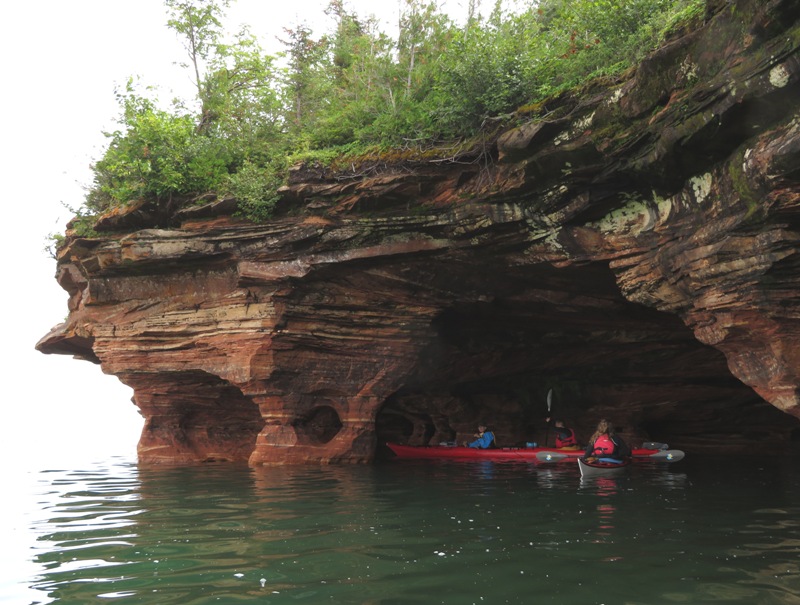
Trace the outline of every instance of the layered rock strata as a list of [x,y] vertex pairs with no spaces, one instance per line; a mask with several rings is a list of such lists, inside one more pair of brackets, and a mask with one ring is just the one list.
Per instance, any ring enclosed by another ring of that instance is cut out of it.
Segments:
[[704,25],[668,43],[627,76],[567,95],[525,116],[474,153],[438,161],[362,165],[347,173],[300,166],[283,192],[278,214],[270,224],[253,225],[235,218],[235,200],[218,200],[175,212],[144,202],[97,222],[103,237],[88,239],[71,235],[59,254],[57,278],[69,295],[69,317],[36,345],[42,352],[68,354],[92,361],[134,389],[134,401],[146,420],[138,450],[144,462],[188,462],[222,459],[264,464],[374,460],[386,438],[416,443],[468,438],[478,421],[491,423],[502,445],[547,438],[545,397],[552,388],[555,414],[566,417],[585,439],[600,416],[612,418],[631,441],[660,440],[690,450],[736,451],[767,439],[776,452],[800,442],[800,232],[800,2],[742,0],[712,9]]

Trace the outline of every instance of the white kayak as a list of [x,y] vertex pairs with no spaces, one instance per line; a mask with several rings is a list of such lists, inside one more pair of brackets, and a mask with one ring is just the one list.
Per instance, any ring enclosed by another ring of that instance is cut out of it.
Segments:
[[631,463],[630,457],[620,462],[605,462],[596,458],[587,459],[581,456],[578,461],[581,477],[589,477],[614,475],[624,471]]

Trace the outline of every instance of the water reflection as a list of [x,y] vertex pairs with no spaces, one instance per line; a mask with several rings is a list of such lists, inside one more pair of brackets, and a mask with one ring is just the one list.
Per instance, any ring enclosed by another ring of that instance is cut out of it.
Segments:
[[601,476],[597,477],[580,477],[580,489],[585,490],[590,490],[595,494],[601,497],[608,497],[614,495],[619,491],[619,481],[627,481],[627,477],[615,476]]
[[[800,603],[800,531],[797,471],[772,472],[767,486],[759,467],[728,472],[724,467],[639,465],[628,475],[581,480],[576,464],[420,463],[363,466],[251,468],[226,465],[168,468],[114,465],[81,471],[53,471],[42,475],[37,498],[40,508],[32,523],[39,576],[27,581],[39,602],[90,603],[100,598],[128,603],[199,604],[256,600],[260,603],[422,604],[505,603],[563,603],[667,603],[712,600],[743,604]],[[759,477],[753,490],[745,479]]]

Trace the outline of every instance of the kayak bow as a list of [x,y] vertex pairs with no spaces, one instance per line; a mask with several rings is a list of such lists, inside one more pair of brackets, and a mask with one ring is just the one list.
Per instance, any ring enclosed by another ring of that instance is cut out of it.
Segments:
[[578,461],[581,477],[591,477],[613,475],[617,474],[622,471],[631,464],[631,458],[626,458],[625,460],[617,462],[610,462],[599,459],[588,459],[584,457],[579,457]]

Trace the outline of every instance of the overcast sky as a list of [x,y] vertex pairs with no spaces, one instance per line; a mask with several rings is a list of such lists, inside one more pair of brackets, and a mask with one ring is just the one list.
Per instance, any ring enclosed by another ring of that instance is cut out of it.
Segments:
[[[4,436],[0,443],[3,465],[18,464],[22,459],[57,465],[72,457],[102,459],[113,454],[133,454],[143,422],[131,400],[132,392],[113,377],[104,375],[98,366],[64,356],[38,354],[34,344],[67,315],[67,295],[54,280],[55,262],[44,253],[48,233],[62,232],[71,214],[63,205],[79,208],[91,179],[90,164],[101,156],[106,142],[102,132],[113,127],[118,110],[113,91],[131,76],[141,76],[144,83],[159,86],[162,99],[191,94],[191,85],[185,72],[173,63],[184,60],[183,50],[174,33],[165,27],[166,15],[162,0],[46,0],[6,2],[0,21],[0,117],[2,124],[0,152],[3,230],[0,240],[2,256],[2,316],[5,326],[2,353],[5,386],[3,390]],[[322,13],[326,0],[237,0],[227,12],[231,32],[246,22],[268,50],[283,27],[303,21],[320,33],[327,19]],[[385,31],[394,36],[398,1],[353,0],[347,4],[363,17],[376,12],[387,23]],[[454,16],[465,12],[459,0],[449,0],[448,8]]]

